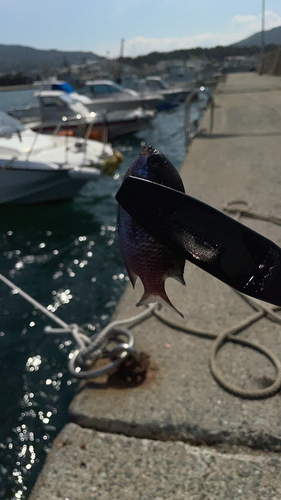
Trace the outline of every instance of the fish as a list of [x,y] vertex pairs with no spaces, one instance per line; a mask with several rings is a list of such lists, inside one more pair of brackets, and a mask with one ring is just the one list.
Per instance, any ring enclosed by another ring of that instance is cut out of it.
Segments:
[[[185,285],[184,277],[183,277],[185,262],[185,258],[156,239],[150,234],[134,219],[129,214],[119,203],[118,206],[117,224],[119,245],[121,253],[128,275],[134,289],[136,280],[139,276],[144,288],[143,296],[135,306],[139,306],[155,302],[163,302],[176,311],[183,318],[183,314],[172,304],[165,291],[165,280],[170,276]],[[123,179],[123,183],[128,176],[137,177],[161,184],[182,192],[186,192],[181,178],[177,170],[163,153],[151,146],[143,146],[137,159],[133,162],[125,173]]]

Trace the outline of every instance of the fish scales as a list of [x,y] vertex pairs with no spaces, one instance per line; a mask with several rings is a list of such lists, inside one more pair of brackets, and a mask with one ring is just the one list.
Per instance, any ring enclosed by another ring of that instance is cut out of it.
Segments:
[[[182,316],[182,315],[173,305],[166,294],[165,287],[165,278],[172,277],[185,285],[183,275],[185,262],[184,258],[160,242],[146,231],[119,205],[117,222],[120,251],[133,287],[138,276],[141,280],[144,287],[144,292],[137,306],[154,302],[158,300],[163,301],[175,310]],[[180,175],[168,159],[159,151],[151,147],[144,146],[141,150],[139,157],[133,162],[124,175],[124,181],[127,176],[133,176],[138,177],[162,184],[177,190],[184,192],[184,187]]]

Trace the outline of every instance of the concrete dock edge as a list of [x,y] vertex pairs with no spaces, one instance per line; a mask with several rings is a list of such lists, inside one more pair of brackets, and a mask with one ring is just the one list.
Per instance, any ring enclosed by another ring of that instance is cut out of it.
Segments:
[[[58,435],[31,494],[30,500],[54,500],[60,498],[71,500],[164,499],[187,500],[220,499],[279,500],[281,496],[281,471],[280,392],[264,400],[251,400],[238,398],[222,389],[211,376],[209,365],[211,343],[209,339],[183,333],[159,321],[154,315],[133,328],[137,350],[146,354],[149,360],[147,373],[141,384],[127,385],[115,376],[105,381],[89,381],[81,386],[69,408],[71,422]],[[215,95],[214,129],[212,135],[202,132],[193,142],[181,169],[181,174],[187,193],[221,210],[228,202],[241,199],[263,214],[281,215],[280,189],[281,185],[281,78],[246,73],[229,75],[227,82],[219,85]],[[170,320],[202,331],[219,332],[243,320],[253,313],[253,309],[230,288],[188,262],[185,271],[186,288],[173,280],[167,281],[167,294],[176,307],[184,313],[184,321],[167,308],[162,313]],[[225,376],[242,387],[261,388],[271,384],[275,376],[274,368],[265,357],[256,352],[228,343],[219,354],[218,361]],[[281,358],[281,325],[264,317],[239,334],[266,346]],[[128,285],[113,316],[119,319],[136,314],[135,304],[141,296],[142,288],[139,283],[135,291]],[[271,222],[244,218],[240,221],[281,245],[281,228]],[[207,114],[200,128],[208,130],[209,118]]]

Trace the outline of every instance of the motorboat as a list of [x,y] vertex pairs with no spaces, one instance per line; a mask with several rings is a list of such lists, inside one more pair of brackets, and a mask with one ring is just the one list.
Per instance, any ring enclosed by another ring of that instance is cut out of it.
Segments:
[[158,76],[149,76],[144,79],[143,94],[147,92],[152,93],[154,92],[163,96],[163,100],[158,104],[157,109],[159,110],[168,109],[177,106],[184,101],[194,88],[194,86],[192,85],[184,87],[170,87],[165,80]]
[[107,141],[123,135],[134,133],[148,126],[156,115],[155,111],[140,108],[124,111],[104,111],[96,112],[92,111],[82,102],[61,90],[45,90],[37,93],[37,97],[39,104],[37,109],[28,107],[26,108],[13,108],[8,113],[22,122],[27,123],[32,130],[42,133],[48,133],[60,134],[69,133],[73,135],[93,139]]
[[38,104],[37,108],[33,107],[32,112],[30,107],[14,108],[9,111],[9,115],[13,116],[23,123],[28,125],[34,131],[42,133],[57,133],[61,134],[69,132],[69,135],[84,136],[88,126],[93,123],[97,113],[89,111],[84,104],[78,101],[62,91],[47,90],[36,93]]
[[[57,91],[62,92],[67,95],[86,106],[92,104],[92,100],[88,97],[77,93],[74,89],[68,82],[54,78],[50,78],[50,79],[42,81],[36,81],[32,83],[35,89],[34,97],[38,98],[43,91]],[[40,99],[36,99],[38,102],[27,105],[23,107],[13,107],[9,110],[9,114],[15,117],[21,121],[25,123],[29,123],[40,119]],[[79,109],[78,109],[76,114],[79,113]],[[67,97],[65,101],[67,103]],[[54,96],[56,94],[51,94]]]
[[160,93],[152,92],[141,93],[131,89],[125,88],[118,84],[110,80],[93,80],[91,81],[86,81],[84,86],[81,90],[81,93],[92,100],[92,104],[88,103],[87,106],[90,110],[97,111],[101,109],[104,109],[108,111],[133,109],[139,107],[146,109],[156,109],[160,103],[165,99]]
[[[159,93],[153,92],[146,92],[144,95],[131,89],[126,89],[120,85],[110,80],[100,80],[86,81],[78,93],[67,81],[50,78],[49,80],[41,81],[37,81],[32,84],[39,92],[48,90],[61,91],[85,105],[91,111],[95,112],[122,111],[135,109],[141,107],[145,109],[156,109],[159,103],[165,99]],[[36,104],[28,106],[31,114],[35,112]]]
[[[64,80],[59,80],[53,77],[47,80],[33,82],[34,87],[40,92],[41,91],[48,90],[61,91],[67,94],[74,99],[89,107],[90,108],[93,103],[92,99],[85,95],[78,93],[71,84]],[[95,109],[91,109],[91,111],[98,111],[99,109],[103,109],[103,107],[96,106],[98,107]]]
[[98,114],[94,123],[88,127],[87,137],[99,140],[111,141],[120,136],[130,135],[147,128],[151,125],[152,121],[156,116],[156,111],[139,107],[133,110],[121,111],[111,111]]
[[117,158],[111,146],[97,141],[88,141],[67,136],[49,136],[36,133],[7,114],[0,110],[0,204],[13,203],[29,203],[48,202],[73,198],[87,182],[98,180],[103,170],[112,173],[112,166],[114,158],[116,169],[122,158]]

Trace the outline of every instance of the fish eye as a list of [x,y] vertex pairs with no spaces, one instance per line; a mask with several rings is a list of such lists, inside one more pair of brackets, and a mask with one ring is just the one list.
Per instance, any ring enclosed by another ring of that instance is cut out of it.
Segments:
[[147,161],[148,165],[152,167],[156,167],[161,165],[163,160],[162,159],[161,155],[156,153],[152,153],[152,154],[148,156]]

